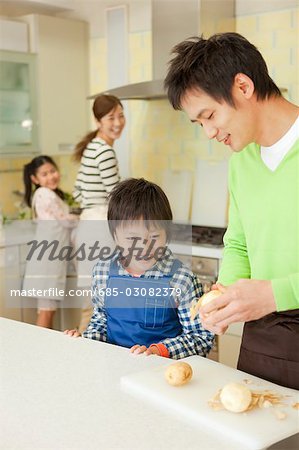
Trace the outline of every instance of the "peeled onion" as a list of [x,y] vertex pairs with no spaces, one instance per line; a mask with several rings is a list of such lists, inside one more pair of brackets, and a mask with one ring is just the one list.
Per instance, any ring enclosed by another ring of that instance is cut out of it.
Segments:
[[241,384],[237,383],[230,383],[225,385],[221,391],[220,395],[220,399],[222,404],[224,408],[232,412],[237,412],[235,413],[243,412],[247,410],[251,402],[252,398],[252,394],[250,390],[245,386]]

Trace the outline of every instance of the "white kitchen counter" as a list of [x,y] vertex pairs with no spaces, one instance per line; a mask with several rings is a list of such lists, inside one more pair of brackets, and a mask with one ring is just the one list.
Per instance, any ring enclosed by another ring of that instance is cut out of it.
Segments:
[[154,356],[132,356],[127,349],[82,338],[73,339],[58,332],[6,319],[0,319],[1,343],[1,431],[0,440],[2,449],[27,450],[53,449],[58,450],[122,450],[179,450],[183,449],[198,450],[239,449],[235,443],[225,442],[219,437],[202,429],[192,426],[181,419],[134,398],[120,390],[120,376],[165,364],[165,359]]
[[176,243],[172,243],[171,242],[170,247],[173,253],[180,254],[190,256],[196,256],[212,258],[218,259],[222,259],[223,251],[223,247],[210,247],[202,246],[198,244],[190,244]]

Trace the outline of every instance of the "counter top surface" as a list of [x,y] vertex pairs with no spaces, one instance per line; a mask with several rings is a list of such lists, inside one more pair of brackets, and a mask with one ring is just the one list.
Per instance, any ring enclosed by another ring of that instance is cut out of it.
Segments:
[[184,244],[175,242],[170,244],[171,250],[175,253],[190,256],[197,256],[218,259],[222,259],[223,251],[223,246],[218,247],[214,246],[203,246],[199,244],[191,243],[193,244]]
[[127,349],[82,338],[73,339],[59,332],[5,319],[0,319],[1,341],[1,416],[1,448],[19,450],[51,449],[60,450],[96,450],[100,448],[110,450],[166,450],[197,449],[207,450],[238,449],[238,445],[232,442],[227,442],[201,427],[196,427],[187,423],[181,419],[128,395],[120,389],[120,377],[141,370],[167,365],[165,359],[154,356],[132,356]]

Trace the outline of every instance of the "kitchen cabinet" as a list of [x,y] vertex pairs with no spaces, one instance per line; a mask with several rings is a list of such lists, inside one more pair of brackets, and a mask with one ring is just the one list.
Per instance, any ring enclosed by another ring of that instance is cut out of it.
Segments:
[[24,253],[27,246],[25,245],[8,245],[0,247],[0,283],[1,287],[0,294],[0,316],[11,319],[21,321],[32,324],[36,324],[36,308],[35,306],[36,300],[23,298],[19,295],[12,295],[10,290],[20,290],[22,287],[22,281],[25,269],[25,262],[20,258]]
[[218,351],[219,357],[218,361],[225,365],[236,368],[238,360],[241,343],[244,323],[241,322],[231,324],[224,335],[218,336]]
[[9,257],[4,247],[0,247],[0,316],[8,318],[14,320],[21,320],[21,304],[19,298],[13,299],[13,305],[7,295],[8,288],[15,289],[19,284],[19,278],[18,255],[18,250],[17,245],[9,249]]
[[238,360],[241,342],[241,336],[234,334],[227,333],[221,336],[218,336],[218,361],[221,363],[230,367],[236,368]]
[[0,36],[0,50],[6,50],[18,52],[28,52],[28,29],[27,24],[15,20],[11,20],[0,18],[0,27],[1,31]]
[[36,54],[37,68],[36,72],[38,119],[38,133],[39,141],[38,150],[44,154],[54,154],[65,151],[72,151],[74,146],[88,130],[88,119],[90,111],[90,106],[85,98],[89,95],[88,84],[88,26],[86,22],[43,15],[32,14],[19,18],[27,23],[29,27],[30,45],[30,51]]
[[[34,238],[35,226],[29,221],[16,221],[13,223],[5,226],[0,234],[0,316],[10,319],[24,322],[32,324],[36,324],[36,299],[31,297],[24,297],[17,294],[13,295],[10,290],[21,290],[26,267],[26,257],[28,253],[28,249],[27,242],[29,242]],[[72,297],[77,308],[71,307],[58,309],[54,321],[54,329],[60,330],[77,327],[80,321],[81,310],[80,307],[80,300],[76,297]],[[74,272],[74,268],[70,263],[66,284],[66,291],[75,290],[77,283],[76,273]],[[70,301],[67,306],[71,306]]]
[[36,151],[37,147],[37,122],[36,91],[35,84],[36,74],[35,70],[36,56],[32,54],[2,50],[0,53],[0,154],[3,155],[20,152],[25,153]]

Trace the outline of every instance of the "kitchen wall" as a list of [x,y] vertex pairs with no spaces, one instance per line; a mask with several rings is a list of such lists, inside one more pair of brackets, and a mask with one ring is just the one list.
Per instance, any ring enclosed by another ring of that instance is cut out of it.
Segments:
[[[197,126],[192,125],[184,113],[174,111],[166,99],[147,101],[138,100],[128,102],[128,115],[131,169],[131,176],[144,177],[161,184],[163,176],[163,171],[167,169],[178,170],[186,170],[193,172],[198,157],[215,161],[228,158],[230,153],[222,146],[216,142],[209,142]],[[147,29],[135,31],[131,29],[129,33],[129,83],[135,83],[153,79],[152,58],[152,31]],[[105,61],[98,58],[96,53],[99,46],[106,52],[105,38],[91,40],[91,51],[90,55],[91,67],[91,77],[92,93],[107,89],[107,81],[98,74],[104,71]],[[212,32],[224,31],[228,29],[234,29],[234,20],[215,19],[215,17],[210,17],[206,27]]]
[[[184,113],[172,110],[167,100],[127,102],[131,166],[131,174],[138,177],[143,176],[159,183],[161,182],[163,170],[170,168],[174,170],[188,170],[193,173],[197,158],[213,161],[217,161],[230,158],[230,151],[220,144],[208,141],[199,127],[191,124]],[[238,7],[235,25],[235,29],[253,42],[264,55],[271,75],[280,86],[288,89],[286,96],[295,103],[299,103],[298,65],[299,53],[298,39],[299,19],[299,7],[287,8],[273,11],[261,12],[253,10],[248,15],[249,9]],[[138,19],[133,23],[140,25],[129,28],[129,82],[143,81],[152,79],[152,65],[151,30]],[[11,194],[13,190],[22,190],[22,166],[31,158],[27,157],[0,158],[0,179],[1,193],[0,202],[6,215],[16,215],[19,199]],[[91,36],[89,44],[90,60],[90,93],[96,93],[108,88],[107,73],[107,42],[102,29],[100,34]],[[62,188],[68,191],[72,190],[77,167],[71,160],[70,155],[53,155],[61,168],[62,176]],[[233,22],[222,21],[211,17],[208,26],[210,32],[234,30]],[[291,3],[279,2],[283,5]],[[93,127],[92,120],[89,125]]]
[[242,34],[257,46],[263,55],[267,63],[270,75],[280,87],[287,88],[286,97],[291,101],[297,104],[299,103],[299,86],[298,79],[299,57],[299,7],[296,8],[284,9],[277,11],[246,15],[246,13],[237,17],[236,24],[236,31]]
[[[172,111],[167,102],[162,100],[147,102],[132,102],[131,109],[131,135],[132,173],[136,176],[145,176],[160,183],[162,171],[167,168],[175,170],[194,170],[196,158],[212,161],[217,161],[229,158],[231,152],[215,141],[209,141],[198,126],[192,125],[183,113]],[[286,95],[292,102],[299,103],[298,86],[298,26],[299,8],[294,8],[279,11],[239,16],[236,17],[236,31],[244,35],[256,45],[265,57],[271,75],[278,85],[289,89]],[[223,31],[234,31],[233,25],[219,22],[214,24],[214,32]],[[139,52],[138,47],[134,57],[134,64],[138,60]],[[139,37],[135,36],[136,42]],[[150,48],[148,54],[150,58]],[[133,78],[132,82],[137,80]]]
[[[158,100],[154,101],[129,101],[129,117],[131,166],[132,176],[143,176],[160,183],[163,176],[163,170],[170,168],[174,170],[188,170],[193,173],[197,158],[215,162],[230,158],[230,151],[220,144],[208,140],[199,127],[191,124],[184,113],[172,110],[167,100]],[[235,21],[216,19],[211,16],[209,22],[206,26],[209,34],[222,31],[236,31],[244,35],[257,46],[264,56],[268,65],[270,74],[279,86],[287,89],[286,97],[295,103],[299,101],[297,76],[298,72],[298,22],[299,8],[290,8],[264,12],[254,12],[260,10],[260,6],[249,8],[239,7],[245,3],[239,1],[238,14]],[[152,79],[151,59],[152,55],[151,40],[151,31],[147,30],[129,33],[129,82],[143,81]],[[104,61],[99,62],[93,42],[91,49],[91,79],[93,83],[92,93],[107,88],[107,81],[102,76],[97,85],[96,80],[96,74],[104,70]],[[105,38],[101,38],[101,48],[105,50]],[[248,14],[248,10],[255,13]]]

